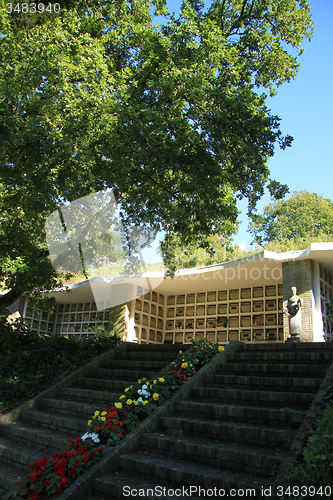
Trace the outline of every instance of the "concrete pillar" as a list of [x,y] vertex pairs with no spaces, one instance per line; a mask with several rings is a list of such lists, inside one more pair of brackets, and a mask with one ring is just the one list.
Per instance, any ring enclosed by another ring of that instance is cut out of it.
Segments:
[[324,342],[325,340],[324,336],[322,315],[321,306],[320,281],[319,261],[313,261],[313,298],[314,296],[313,305],[313,340],[316,342]]
[[[301,341],[311,342],[314,341],[314,337],[313,312],[315,307],[314,302],[314,297],[312,289],[313,277],[313,264],[311,259],[305,259],[307,260],[291,261],[283,262],[282,266],[283,278],[283,297],[284,305],[289,297],[291,296],[291,287],[294,286],[297,288],[297,295],[303,299],[303,305],[301,309]],[[289,324],[288,317],[284,316],[284,334],[285,340],[289,335]]]

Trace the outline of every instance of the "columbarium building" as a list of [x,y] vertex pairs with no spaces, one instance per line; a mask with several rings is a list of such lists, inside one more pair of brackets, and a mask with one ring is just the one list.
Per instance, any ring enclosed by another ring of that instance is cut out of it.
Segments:
[[301,340],[318,342],[333,340],[333,312],[327,303],[333,295],[333,243],[312,243],[304,250],[281,253],[262,251],[241,259],[204,267],[179,270],[173,279],[164,277],[162,272],[113,280],[96,278],[69,286],[69,292],[63,289],[49,294],[56,298],[57,308],[53,314],[31,309],[28,304],[21,301],[19,312],[26,324],[34,331],[71,335],[91,335],[91,328],[96,325],[108,326],[110,322],[123,332],[125,341],[141,343],[188,343],[193,339],[204,338],[224,344],[236,340],[252,343],[273,342],[284,342],[290,335],[290,325],[286,307],[293,287],[297,287],[297,294],[301,299]]

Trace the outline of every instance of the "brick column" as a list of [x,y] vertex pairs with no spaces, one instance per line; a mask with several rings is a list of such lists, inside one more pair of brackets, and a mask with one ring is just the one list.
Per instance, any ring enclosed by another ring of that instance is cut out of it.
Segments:
[[[297,288],[297,295],[303,299],[303,305],[301,309],[301,341],[311,342],[314,341],[313,322],[314,299],[312,287],[313,275],[313,265],[312,260],[309,259],[305,260],[282,262],[283,282],[283,302],[285,307],[287,301],[291,294],[291,287],[294,286]],[[285,341],[289,336],[289,321],[287,316],[284,316],[284,335]]]

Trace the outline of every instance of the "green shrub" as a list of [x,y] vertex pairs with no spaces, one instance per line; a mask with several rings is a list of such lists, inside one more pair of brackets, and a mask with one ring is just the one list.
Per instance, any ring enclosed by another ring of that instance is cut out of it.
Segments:
[[31,331],[20,321],[10,324],[5,320],[0,320],[0,411],[8,409],[25,398],[31,397],[47,385],[79,367],[104,352],[113,348],[121,342],[119,335],[113,330],[109,331],[107,335],[97,334],[95,338],[84,337],[80,338],[68,337],[61,335],[37,334]]
[[[291,472],[286,474],[285,481],[286,485],[294,486],[314,487],[318,495],[309,495],[313,498],[324,498],[320,493],[321,486],[324,492],[326,487],[333,485],[333,405],[331,404],[325,408],[317,419],[314,428],[311,433],[303,450],[302,457]],[[301,498],[301,496],[292,497],[288,496],[289,500],[296,498]]]

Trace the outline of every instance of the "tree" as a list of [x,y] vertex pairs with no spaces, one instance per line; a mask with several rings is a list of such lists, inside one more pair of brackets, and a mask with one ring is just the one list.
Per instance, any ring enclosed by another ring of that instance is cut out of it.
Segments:
[[264,245],[267,243],[276,243],[289,248],[301,247],[312,241],[331,241],[333,232],[333,202],[330,200],[316,194],[305,191],[294,192],[288,200],[277,200],[264,207],[262,214],[255,217],[253,222],[248,226],[250,231],[259,245]]
[[[1,230],[0,279],[10,292],[0,298],[0,308],[18,295],[51,286],[57,277],[45,262],[46,256],[44,222],[49,214],[69,201],[111,187],[121,208],[123,224],[127,227],[139,225],[165,231],[164,257],[171,275],[176,267],[174,241],[179,237],[184,246],[193,245],[209,248],[209,235],[226,237],[231,234],[237,219],[236,198],[247,197],[251,212],[267,185],[272,195],[282,196],[287,188],[270,179],[267,164],[277,142],[283,148],[291,144],[291,136],[283,137],[279,127],[280,119],[270,113],[265,104],[266,95],[257,91],[266,87],[272,95],[278,86],[294,77],[298,68],[297,57],[288,53],[288,46],[302,53],[301,44],[304,37],[311,38],[312,26],[308,2],[300,0],[215,0],[206,13],[201,0],[184,0],[179,15],[170,14],[163,0],[99,0],[68,2],[60,0],[61,11],[38,13],[1,10],[0,22],[0,121],[1,159],[0,175],[2,198]],[[154,26],[151,11],[164,17],[164,24]]]

